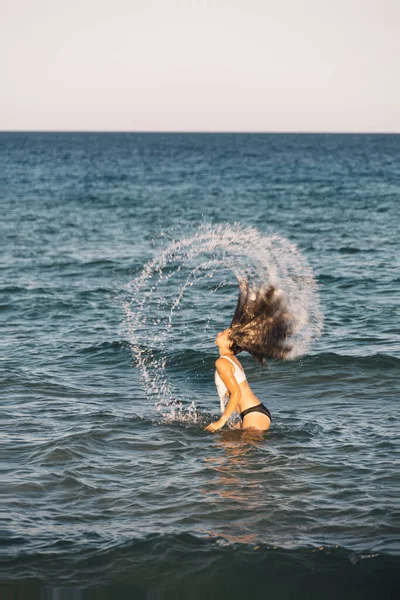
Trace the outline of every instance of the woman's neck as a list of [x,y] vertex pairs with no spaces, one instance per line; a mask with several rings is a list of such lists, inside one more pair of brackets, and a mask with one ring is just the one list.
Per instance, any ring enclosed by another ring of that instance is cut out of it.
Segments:
[[233,353],[227,350],[225,350],[219,349],[220,357],[226,356],[231,357],[235,356],[234,355]]

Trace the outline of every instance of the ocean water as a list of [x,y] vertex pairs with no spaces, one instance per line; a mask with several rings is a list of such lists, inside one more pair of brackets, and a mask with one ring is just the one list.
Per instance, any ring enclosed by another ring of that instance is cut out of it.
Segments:
[[[349,599],[393,598],[399,593],[398,404],[400,393],[400,250],[400,135],[325,135],[4,133],[0,135],[5,172],[0,243],[1,393],[1,438],[4,461],[1,597],[23,599],[196,598]],[[286,273],[302,273],[291,293],[297,308],[302,297],[315,325],[307,342],[291,360],[259,366],[250,356],[240,355],[249,380],[274,417],[269,432],[259,436],[227,428],[213,435],[203,429],[221,413],[213,379],[216,332],[229,325],[236,303],[238,270],[268,268],[274,263],[283,288]],[[277,257],[269,246],[271,239],[283,239],[284,252]]]

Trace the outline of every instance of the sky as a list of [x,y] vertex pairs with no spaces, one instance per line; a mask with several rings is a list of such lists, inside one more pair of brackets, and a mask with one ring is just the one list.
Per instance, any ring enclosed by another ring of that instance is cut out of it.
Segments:
[[400,133],[400,0],[0,0],[1,111],[0,130],[82,131],[371,132]]

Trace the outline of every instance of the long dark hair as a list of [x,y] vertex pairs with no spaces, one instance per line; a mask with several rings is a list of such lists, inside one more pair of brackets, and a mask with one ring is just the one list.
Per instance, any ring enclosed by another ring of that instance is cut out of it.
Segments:
[[271,284],[267,286],[250,292],[248,282],[242,279],[239,283],[240,292],[235,312],[232,321],[229,336],[231,343],[231,350],[235,355],[242,351],[246,351],[251,354],[261,363],[267,358],[276,358],[283,359],[287,357],[292,348],[288,340],[292,332],[291,319],[288,313],[282,292]]

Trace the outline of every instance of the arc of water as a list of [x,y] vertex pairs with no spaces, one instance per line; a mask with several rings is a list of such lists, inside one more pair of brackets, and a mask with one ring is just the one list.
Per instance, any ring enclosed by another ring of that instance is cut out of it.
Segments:
[[[187,291],[200,281],[224,269],[228,269],[239,279],[247,278],[255,288],[269,282],[280,288],[285,295],[289,311],[294,319],[295,337],[291,358],[304,354],[322,331],[322,315],[319,307],[318,288],[310,267],[296,246],[287,240],[276,235],[262,235],[258,230],[238,224],[233,225],[201,226],[195,234],[172,242],[146,265],[138,276],[126,286],[126,292],[130,297],[122,303],[126,318],[128,338],[148,396],[156,398],[156,404],[161,408],[177,400],[177,393],[166,373],[166,347],[169,333],[173,328],[174,318]],[[161,295],[163,285],[167,289],[172,278],[178,278],[178,292],[170,301]],[[179,281],[185,268],[189,268],[190,272],[183,281]],[[206,258],[198,264],[194,263],[202,256]],[[213,291],[225,284],[219,282]]]

